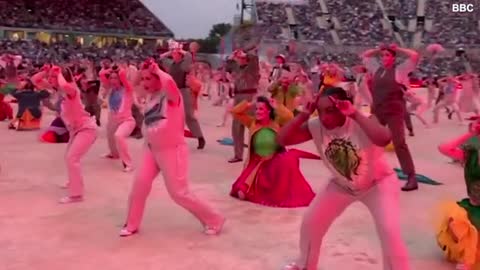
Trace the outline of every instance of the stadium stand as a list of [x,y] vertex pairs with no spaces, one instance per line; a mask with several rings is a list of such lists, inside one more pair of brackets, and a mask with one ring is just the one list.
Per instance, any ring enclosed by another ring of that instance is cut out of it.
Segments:
[[467,46],[474,45],[480,45],[480,31],[479,18],[480,20],[479,12],[463,13],[460,15],[451,11],[451,1],[435,0],[430,0],[426,2],[426,17],[434,22],[432,30],[424,35],[424,43],[432,43],[434,42],[442,44],[445,46],[452,47],[459,45],[463,45]]
[[[385,28],[381,21],[388,21],[388,16],[394,16],[396,21],[401,23],[406,27],[402,30],[394,29],[408,44],[412,43],[411,39],[414,32],[423,31],[423,44],[440,43],[447,47],[464,46],[474,46],[480,44],[480,13],[476,12],[461,14],[461,16],[451,11],[451,1],[439,0],[365,0],[361,1],[353,0],[312,0],[295,3],[288,1],[271,3],[257,0],[256,5],[259,22],[264,27],[277,30],[271,32],[271,37],[278,37],[277,35],[283,33],[286,38],[292,37],[278,29],[292,30],[287,24],[287,18],[285,10],[289,7],[293,9],[297,29],[302,29],[298,39],[324,41],[324,43],[331,44],[331,36],[325,30],[318,26],[317,20],[326,14],[337,19],[339,23],[338,33],[342,45],[358,45],[365,46],[392,41],[392,31]],[[412,32],[408,32],[406,28],[412,19],[424,13],[426,20],[432,20],[433,27],[431,31],[425,31],[419,23]],[[424,11],[419,8],[419,2],[423,3]],[[326,5],[326,9],[322,10],[322,2]]]
[[[266,35],[266,39],[288,39],[294,37],[299,43],[314,41],[318,44],[324,44],[340,48],[344,51],[329,52],[324,45],[318,50],[308,50],[307,58],[314,59],[319,58],[325,61],[334,61],[349,66],[361,63],[357,51],[352,51],[351,47],[369,47],[376,46],[380,43],[391,42],[399,43],[400,39],[405,45],[421,48],[427,44],[439,43],[451,51],[449,55],[445,55],[443,59],[437,59],[443,64],[432,64],[423,58],[418,71],[423,74],[445,74],[451,71],[458,73],[462,71],[463,67],[453,53],[457,48],[464,47],[478,50],[480,45],[480,12],[466,13],[461,15],[451,12],[451,1],[441,0],[336,0],[280,1],[271,2],[263,0],[256,0],[258,23],[263,29],[276,29],[276,31],[266,31],[271,35]],[[338,22],[338,26],[333,29],[338,35],[340,43],[335,44],[329,31],[319,26],[318,21],[327,18],[332,18]],[[287,24],[287,9],[292,9],[294,18],[296,24],[295,28]],[[475,70],[480,70],[480,56],[469,54]],[[419,43],[414,44],[414,35],[420,36]],[[294,36],[291,32],[299,28],[299,35]],[[475,0],[476,5],[480,6],[480,1]],[[431,30],[427,25],[431,22]]]
[[0,26],[9,27],[36,28],[69,31],[76,31],[98,33],[126,33],[134,35],[163,36],[169,36],[173,37],[173,33],[159,20],[138,0],[64,0],[60,1],[42,0],[22,0],[16,1],[0,0]]

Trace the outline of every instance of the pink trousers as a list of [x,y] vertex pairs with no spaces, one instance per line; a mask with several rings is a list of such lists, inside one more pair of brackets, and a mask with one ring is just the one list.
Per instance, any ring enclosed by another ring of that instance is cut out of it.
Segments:
[[132,118],[127,120],[121,121],[109,119],[107,125],[107,137],[110,153],[113,156],[119,157],[127,166],[131,166],[132,164],[131,158],[129,154],[128,148],[127,139],[133,131],[136,125],[135,120]]
[[149,147],[145,147],[142,159],[136,174],[129,198],[129,206],[127,220],[127,230],[134,231],[138,229],[141,223],[147,198],[151,190],[153,181],[161,171],[163,176],[167,190],[173,200],[178,204],[186,209],[196,217],[205,226],[218,226],[223,219],[222,216],[203,201],[199,199],[190,191],[187,177],[189,156],[188,155],[188,147],[185,143],[181,145],[160,151],[152,151]]
[[66,154],[65,155],[65,159],[68,171],[68,186],[69,196],[83,196],[83,177],[81,171],[81,166],[80,162],[82,157],[86,154],[91,147],[95,141],[97,137],[97,131],[94,129],[84,129],[72,135],[67,146]]
[[383,252],[384,270],[410,270],[409,265],[407,249],[401,237],[399,214],[399,182],[395,174],[381,181],[365,194],[358,196],[351,195],[342,189],[332,181],[327,186],[323,192],[318,193],[306,212],[301,226],[300,245],[300,257],[297,263],[302,269],[311,270],[317,270],[321,245],[324,236],[335,219],[351,204],[356,201],[360,201],[366,205],[372,214],[382,246]]

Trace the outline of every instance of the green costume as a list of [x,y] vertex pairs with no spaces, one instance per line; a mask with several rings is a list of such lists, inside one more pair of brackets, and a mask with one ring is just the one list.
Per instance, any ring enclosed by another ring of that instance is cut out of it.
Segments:
[[262,157],[267,157],[272,155],[277,151],[278,147],[277,141],[276,140],[276,136],[277,136],[276,132],[269,128],[261,128],[254,136],[253,140],[254,150],[256,154]]
[[464,151],[465,159],[464,172],[464,176],[467,188],[468,195],[476,201],[480,201],[480,176],[479,153],[479,147],[474,145],[466,145],[463,147]]

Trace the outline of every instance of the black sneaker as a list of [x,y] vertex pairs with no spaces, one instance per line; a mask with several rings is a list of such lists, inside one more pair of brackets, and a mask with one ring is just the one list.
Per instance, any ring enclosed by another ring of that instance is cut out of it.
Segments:
[[206,142],[204,138],[203,137],[199,137],[201,138],[198,138],[198,145],[197,149],[199,149],[200,150],[205,148]]

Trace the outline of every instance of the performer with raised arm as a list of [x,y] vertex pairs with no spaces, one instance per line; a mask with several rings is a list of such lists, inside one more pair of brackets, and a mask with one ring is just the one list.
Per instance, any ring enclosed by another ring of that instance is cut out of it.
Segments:
[[225,220],[224,217],[198,198],[190,191],[188,183],[188,148],[184,136],[184,106],[181,93],[170,75],[162,71],[153,60],[147,60],[142,67],[142,81],[144,88],[149,94],[145,112],[145,144],[141,161],[130,194],[127,221],[120,233],[123,237],[135,234],[138,230],[142,219],[146,201],[152,187],[152,182],[161,171],[167,190],[174,201],[192,213],[202,224],[207,235],[220,234]]
[[460,136],[439,145],[438,149],[441,153],[450,158],[460,161],[464,168],[464,179],[466,187],[467,196],[457,201],[452,201],[446,202],[442,205],[440,218],[436,233],[436,240],[444,255],[448,261],[457,263],[457,269],[468,270],[475,270],[480,268],[480,239],[477,232],[480,228],[480,177],[479,148],[478,144],[473,143],[471,140],[480,135],[480,123],[477,116],[473,118],[477,118],[474,122],[470,124],[467,132]]
[[462,86],[462,89],[459,100],[459,107],[462,112],[472,112],[476,115],[480,115],[479,86],[479,80],[478,76],[474,73],[470,63],[466,56],[462,54],[463,63],[465,67],[465,73],[457,77]]
[[[258,86],[260,78],[260,73],[259,60],[256,46],[254,46],[245,51],[241,50],[237,50],[233,53],[232,57],[237,64],[237,69],[233,71],[234,87],[234,106],[235,106],[244,101],[251,102],[253,98],[257,93]],[[230,163],[243,162],[243,160],[245,128],[240,121],[234,119],[232,125],[232,136],[234,143],[234,157],[228,161]]]
[[[405,134],[405,125],[406,107],[403,90],[401,85],[408,86],[409,82],[408,74],[415,69],[419,58],[419,54],[413,50],[402,48],[398,48],[393,44],[389,46],[382,46],[377,49],[366,50],[362,55],[365,66],[371,74],[373,74],[371,85],[372,101],[372,112],[378,119],[382,125],[386,125],[392,133],[392,140],[398,160],[404,173],[409,176],[406,185],[402,187],[402,191],[411,191],[419,189],[415,174],[415,166],[409,149],[406,143]],[[397,54],[405,55],[407,58],[403,63],[397,63],[398,58]]]
[[[398,270],[409,270],[409,265],[407,251],[400,232],[399,210],[399,193],[397,176],[389,165],[383,149],[391,140],[390,131],[379,123],[375,116],[368,118],[355,109],[352,98],[341,88],[326,88],[301,114],[281,128],[278,134],[278,143],[283,146],[293,145],[312,140],[316,146],[326,168],[334,175],[325,189],[317,194],[306,212],[301,226],[300,239],[300,256],[297,261],[286,266],[284,270],[316,270],[323,238],[334,220],[353,202],[360,201],[368,207],[374,219],[382,246],[385,269]],[[310,118],[314,111],[318,111],[318,117]]]
[[133,170],[131,158],[128,149],[127,139],[135,128],[135,121],[132,115],[132,110],[134,95],[134,90],[127,77],[127,70],[114,65],[109,69],[102,69],[99,74],[103,85],[108,92],[109,115],[107,125],[107,137],[109,149],[109,153],[104,156],[105,158],[114,159],[121,158],[124,172],[129,172]]
[[433,123],[438,125],[439,119],[439,113],[440,109],[445,108],[451,108],[451,111],[449,112],[449,116],[454,113],[455,113],[460,124],[464,123],[463,122],[462,115],[458,104],[459,100],[460,92],[458,88],[460,81],[454,76],[451,71],[447,76],[438,80],[438,82],[444,94],[440,101],[437,103],[433,109]]
[[[188,128],[194,137],[198,139],[198,145],[197,149],[203,149],[206,143],[199,123],[194,113],[195,109],[194,102],[194,98],[192,94],[192,90],[188,87],[189,74],[192,70],[192,54],[182,49],[180,44],[175,43],[169,52],[163,53],[160,58],[167,66],[167,70],[177,85],[181,92],[184,103],[185,115],[185,121]],[[173,61],[165,61],[167,57],[172,57]]]
[[[65,123],[70,135],[70,139],[67,148],[65,156],[68,172],[68,181],[66,185],[69,194],[58,202],[62,203],[69,203],[82,201],[84,193],[83,188],[83,177],[81,171],[81,167],[80,160],[89,150],[97,138],[97,127],[94,119],[85,110],[81,100],[81,94],[74,80],[72,72],[67,68],[62,68],[54,66],[50,68],[46,67],[39,75],[34,76],[37,85],[45,85],[46,81],[52,83],[53,88],[61,91],[62,98],[60,100],[60,116]],[[46,75],[50,78],[42,77]]]

